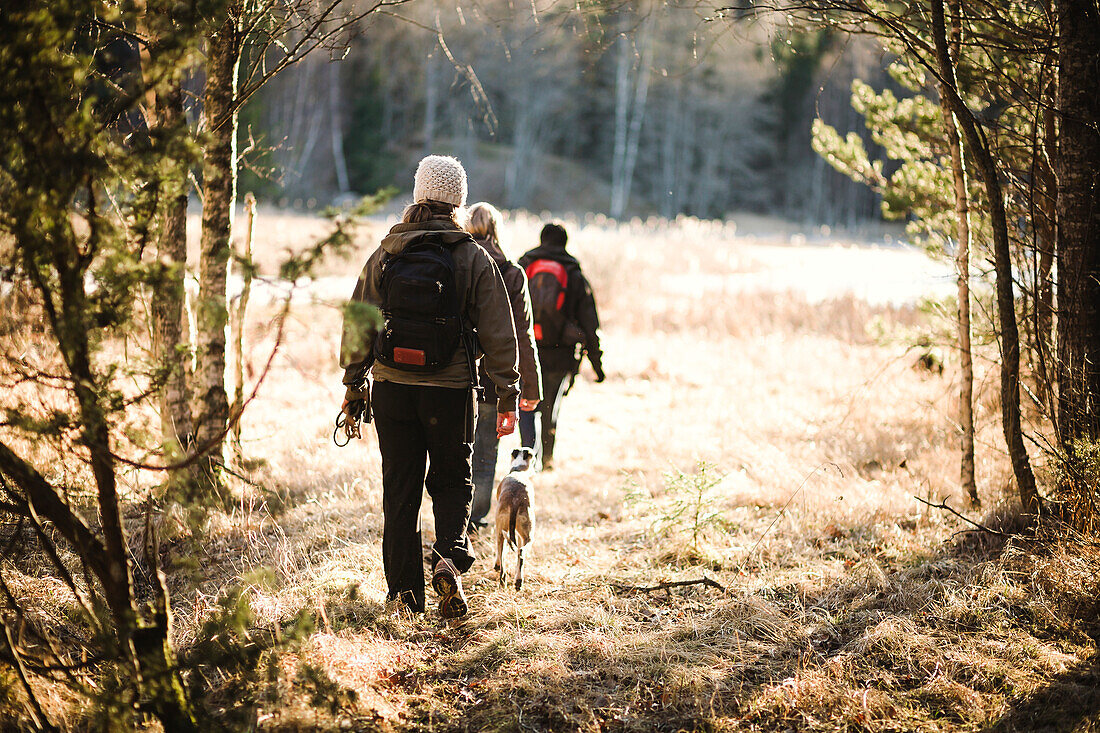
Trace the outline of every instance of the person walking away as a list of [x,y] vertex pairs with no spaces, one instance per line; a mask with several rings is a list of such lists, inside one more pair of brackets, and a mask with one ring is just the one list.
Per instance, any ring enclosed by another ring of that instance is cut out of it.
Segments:
[[518,262],[527,275],[534,317],[534,330],[543,383],[543,399],[539,406],[537,424],[535,411],[520,411],[520,432],[522,445],[535,447],[543,471],[552,468],[558,416],[562,400],[571,387],[580,368],[582,358],[586,355],[596,375],[596,382],[604,381],[598,316],[593,292],[577,260],[566,251],[567,231],[558,223],[548,223],[540,232],[540,245],[524,254]]
[[[389,600],[396,600],[418,613],[425,609],[424,568],[417,520],[425,487],[432,500],[436,537],[432,549],[432,586],[440,596],[439,611],[444,618],[456,618],[468,612],[460,576],[471,567],[474,559],[466,531],[472,494],[471,466],[477,358],[484,350],[483,365],[497,392],[496,433],[501,436],[513,432],[518,391],[517,346],[507,292],[492,258],[459,226],[457,215],[467,195],[466,174],[460,162],[452,157],[429,156],[420,161],[414,178],[414,201],[368,259],[345,311],[341,356],[346,392],[342,408],[349,416],[356,413],[355,400],[364,399],[372,410],[382,463],[384,528],[382,553]],[[377,323],[365,303],[381,310],[382,322]]]
[[[542,380],[533,328],[532,309],[524,270],[509,260],[501,248],[499,236],[502,219],[500,212],[489,203],[479,202],[469,207],[466,230],[488,253],[498,267],[508,293],[519,350],[520,395],[519,410],[534,411],[542,397]],[[488,525],[486,518],[490,508],[495,478],[499,440],[496,431],[496,391],[483,363],[479,375],[480,385],[484,391],[483,400],[479,403],[473,450],[473,478],[474,490],[469,529],[476,530]]]

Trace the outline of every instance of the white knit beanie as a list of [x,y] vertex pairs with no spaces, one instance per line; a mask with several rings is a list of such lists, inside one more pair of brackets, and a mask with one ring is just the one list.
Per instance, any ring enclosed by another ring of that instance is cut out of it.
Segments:
[[413,195],[414,201],[418,203],[428,200],[439,201],[461,207],[465,205],[467,194],[467,182],[465,170],[459,160],[450,156],[429,155],[421,160],[415,173]]

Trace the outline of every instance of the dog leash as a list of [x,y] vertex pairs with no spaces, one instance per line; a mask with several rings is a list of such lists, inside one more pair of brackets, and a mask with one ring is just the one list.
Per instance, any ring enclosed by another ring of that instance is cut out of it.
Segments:
[[[369,403],[370,394],[369,383],[365,386],[366,392],[366,398],[351,400],[345,409],[340,411],[336,417],[333,438],[334,443],[339,447],[345,447],[354,439],[362,439],[361,423],[371,423],[372,415]],[[341,432],[344,436],[344,442],[340,442]]]

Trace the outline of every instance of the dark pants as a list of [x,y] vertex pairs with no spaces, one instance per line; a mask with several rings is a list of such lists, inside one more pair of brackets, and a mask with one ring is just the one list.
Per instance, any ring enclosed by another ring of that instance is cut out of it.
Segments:
[[[564,396],[571,386],[574,376],[573,372],[543,371],[542,376],[544,398],[535,411],[520,411],[519,418],[521,445],[535,449],[537,461],[545,466],[552,460],[556,436],[556,425],[561,404]],[[535,418],[537,412],[540,418],[538,427]]]
[[498,453],[499,440],[496,430],[497,411],[494,403],[478,403],[478,411],[473,448],[473,497],[470,523],[476,526],[481,524],[490,510]]
[[475,409],[471,390],[377,382],[373,386],[371,399],[382,462],[384,527],[383,536],[383,560],[389,599],[400,598],[414,610],[424,611],[425,591],[423,560],[419,530],[419,511],[425,486],[432,500],[436,537],[432,555],[432,565],[441,558],[450,558],[460,573],[468,571],[474,559],[466,533],[472,493],[471,468],[471,444],[465,440],[472,430]]

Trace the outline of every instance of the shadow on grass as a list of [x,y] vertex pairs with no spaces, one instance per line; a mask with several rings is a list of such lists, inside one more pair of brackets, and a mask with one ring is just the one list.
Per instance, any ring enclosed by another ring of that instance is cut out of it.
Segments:
[[1095,655],[1048,682],[1048,684],[1022,699],[1011,703],[1007,712],[984,730],[988,733],[1013,733],[1024,731],[1100,731],[1100,660]]
[[[585,605],[583,595],[574,596],[572,611],[544,605],[526,631],[503,632],[503,624],[481,624],[490,637],[475,637],[453,656],[442,658],[433,673],[440,682],[472,691],[450,708],[453,723],[428,729],[547,730],[587,728],[624,731],[722,729],[756,725],[760,730],[821,729],[950,731],[961,727],[992,732],[1100,729],[1100,667],[1083,633],[1074,633],[1072,658],[1060,649],[1070,619],[1087,620],[1083,601],[1065,609],[1050,607],[1033,583],[1043,561],[1056,564],[1062,556],[1041,558],[1030,541],[1007,543],[1002,536],[969,533],[928,555],[905,562],[877,562],[866,544],[867,557],[840,582],[784,585],[750,595],[716,597],[702,593]],[[1004,691],[1016,689],[1017,699],[1004,702]],[[1063,596],[1073,588],[1051,589]]]

